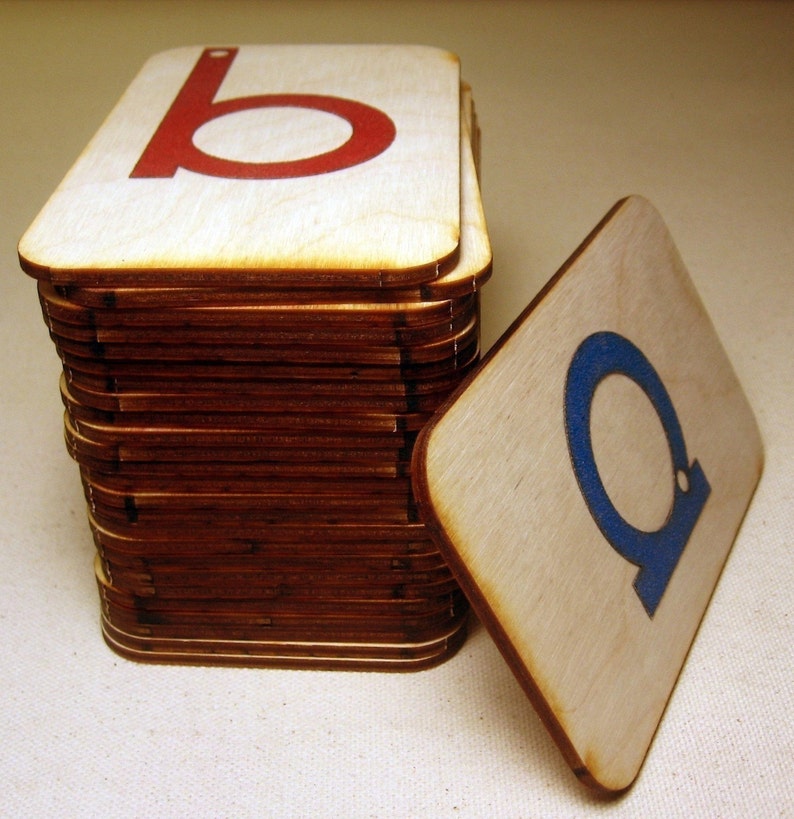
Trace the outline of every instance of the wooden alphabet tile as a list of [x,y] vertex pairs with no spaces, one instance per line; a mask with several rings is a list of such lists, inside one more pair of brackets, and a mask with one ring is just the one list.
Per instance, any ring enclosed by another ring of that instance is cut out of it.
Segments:
[[760,476],[763,450],[752,412],[662,220],[647,201],[635,196],[619,202],[421,434],[414,452],[414,483],[423,516],[469,597],[576,774],[591,787],[611,793],[628,788],[639,771]]
[[175,49],[151,57],[20,243],[21,264],[29,274],[58,283],[152,286],[219,283],[314,286],[341,284],[375,287],[429,281],[456,258],[460,236],[460,80],[457,56],[425,46],[369,45],[281,45]]

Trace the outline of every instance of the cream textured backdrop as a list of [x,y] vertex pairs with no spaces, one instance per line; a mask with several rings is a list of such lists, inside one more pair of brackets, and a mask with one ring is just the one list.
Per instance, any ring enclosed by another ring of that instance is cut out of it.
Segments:
[[[10,816],[330,816],[385,817],[680,816],[695,817],[794,816],[792,571],[794,442],[794,5],[785,3],[251,2],[97,2],[0,2],[0,456],[0,737],[0,814]],[[495,275],[484,294],[484,342],[489,347],[618,197],[641,192],[662,211],[758,417],[767,452],[764,476],[643,770],[633,789],[617,802],[596,801],[572,777],[484,630],[477,625],[460,654],[434,670],[408,675],[335,673],[145,666],[119,659],[101,641],[91,563],[93,553],[77,471],[63,445],[57,357],[39,313],[34,285],[16,266],[15,243],[149,54],[181,44],[324,42],[423,42],[456,51],[474,91],[484,137],[484,199],[495,252]]]

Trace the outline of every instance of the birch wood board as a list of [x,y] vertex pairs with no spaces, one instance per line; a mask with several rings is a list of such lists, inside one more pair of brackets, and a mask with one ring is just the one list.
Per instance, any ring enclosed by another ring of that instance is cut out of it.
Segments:
[[[633,197],[619,202],[422,433],[414,455],[414,481],[422,513],[472,601],[575,773],[595,789],[615,793],[628,787],[638,774],[762,470],[762,446],[753,415],[662,219],[647,201]],[[604,368],[584,390],[584,424],[565,409],[594,340],[607,340],[643,363]],[[627,541],[655,531],[657,539],[645,554],[632,553]],[[658,581],[654,594],[642,593],[643,576]],[[583,450],[580,437],[583,429],[592,446]],[[696,509],[682,525],[687,502]],[[599,501],[594,476],[605,492]],[[666,554],[666,571],[655,562]],[[615,518],[626,531],[615,533]]]
[[[301,284],[313,284],[306,271],[327,271],[331,282],[357,281],[373,285],[427,281],[438,276],[438,267],[456,256],[460,230],[460,82],[458,58],[443,50],[421,46],[298,46],[185,47],[158,54],[149,60],[20,243],[22,266],[33,275],[62,282],[92,283],[100,271],[102,284],[131,278],[138,283],[168,280],[167,271],[188,271],[202,283],[255,271],[254,279],[290,281],[302,272]],[[187,112],[174,119],[180,100]]]

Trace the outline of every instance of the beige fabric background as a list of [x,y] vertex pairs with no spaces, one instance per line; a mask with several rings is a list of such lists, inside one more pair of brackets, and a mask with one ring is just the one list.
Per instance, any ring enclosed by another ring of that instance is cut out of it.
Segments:
[[[678,816],[697,817],[794,816],[792,701],[792,581],[794,417],[794,5],[785,3],[255,2],[0,2],[0,455],[0,737],[0,814],[8,816],[331,816],[386,817]],[[640,778],[624,799],[609,803],[591,798],[570,773],[483,628],[477,625],[460,654],[437,669],[410,675],[335,673],[145,666],[119,659],[101,641],[91,563],[93,552],[78,475],[63,446],[57,358],[38,310],[34,284],[17,269],[15,243],[149,54],[180,44],[312,42],[423,42],[457,51],[474,90],[483,132],[484,199],[496,257],[495,276],[484,292],[483,332],[489,347],[618,197],[635,192],[649,197],[664,215],[757,414],[766,446],[766,471]]]

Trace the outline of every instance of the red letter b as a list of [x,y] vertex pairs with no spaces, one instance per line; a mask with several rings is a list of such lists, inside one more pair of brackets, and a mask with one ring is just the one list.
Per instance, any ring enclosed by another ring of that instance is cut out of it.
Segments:
[[[392,120],[380,110],[356,101],[323,95],[295,94],[256,95],[212,102],[237,54],[237,49],[205,49],[131,173],[131,178],[172,178],[179,168],[214,177],[245,179],[273,179],[303,177],[340,170],[365,162],[386,150],[395,138],[396,130]],[[312,109],[337,115],[349,122],[353,133],[344,144],[329,152],[292,161],[266,162],[245,162],[212,156],[198,149],[193,142],[193,137],[198,128],[215,118],[240,111],[268,107],[295,107]]]

